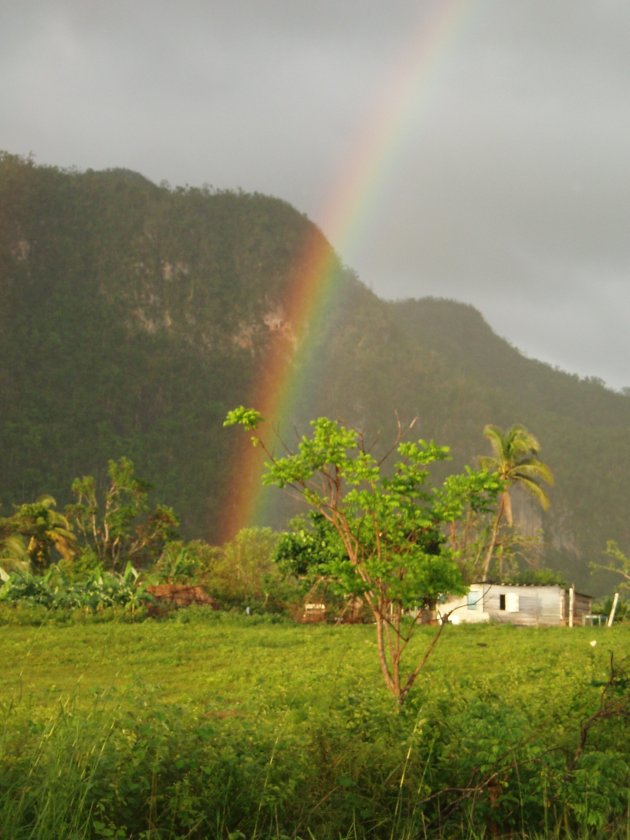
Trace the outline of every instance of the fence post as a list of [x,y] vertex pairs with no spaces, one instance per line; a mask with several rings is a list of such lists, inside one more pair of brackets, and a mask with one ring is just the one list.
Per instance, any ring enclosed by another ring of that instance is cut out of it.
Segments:
[[614,619],[615,614],[619,598],[619,592],[616,592],[614,596],[610,614],[607,623],[607,627],[611,627],[613,625]]

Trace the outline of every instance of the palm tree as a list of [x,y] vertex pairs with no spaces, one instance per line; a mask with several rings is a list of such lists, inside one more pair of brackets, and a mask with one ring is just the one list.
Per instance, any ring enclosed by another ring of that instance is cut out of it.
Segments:
[[50,565],[53,559],[53,548],[64,559],[71,560],[76,551],[76,537],[66,516],[56,510],[56,500],[51,496],[45,495],[38,498],[36,502],[22,504],[16,507],[12,516],[7,520],[14,533],[21,535],[27,542],[27,551],[31,561],[35,567],[42,569]]
[[540,482],[553,485],[553,475],[549,467],[539,458],[540,446],[537,438],[523,426],[517,424],[504,431],[494,425],[485,425],[484,435],[490,442],[493,452],[493,456],[482,456],[479,460],[482,467],[498,474],[505,485],[500,497],[482,570],[482,579],[487,577],[497,540],[500,524],[504,518],[509,526],[513,525],[512,506],[510,491],[513,486],[520,486],[533,496],[545,511],[549,506],[549,499]]
[[25,572],[30,570],[30,559],[24,539],[21,535],[14,533],[7,519],[2,518],[0,521],[0,578],[9,573],[16,571]]

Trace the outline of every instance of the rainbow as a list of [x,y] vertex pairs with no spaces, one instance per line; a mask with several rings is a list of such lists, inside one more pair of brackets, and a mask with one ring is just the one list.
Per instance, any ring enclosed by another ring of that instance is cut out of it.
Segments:
[[[409,125],[421,107],[429,100],[437,69],[475,0],[435,0],[422,13],[416,30],[398,64],[387,88],[363,126],[351,160],[344,162],[342,175],[337,181],[329,202],[318,215],[330,241],[335,242],[342,252],[357,241],[365,227],[407,135]],[[337,302],[339,291],[334,279],[341,266],[328,240],[316,229],[298,253],[287,285],[288,291],[284,304],[284,323],[291,326],[291,334],[300,355],[306,358],[309,338]],[[276,427],[291,417],[299,394],[300,382],[295,373],[301,367],[295,357],[287,353],[287,340],[280,330],[272,341],[248,404],[257,409]],[[244,436],[231,468],[231,479],[222,530],[223,539],[231,537],[241,528],[259,519],[262,494],[261,477],[264,457]]]

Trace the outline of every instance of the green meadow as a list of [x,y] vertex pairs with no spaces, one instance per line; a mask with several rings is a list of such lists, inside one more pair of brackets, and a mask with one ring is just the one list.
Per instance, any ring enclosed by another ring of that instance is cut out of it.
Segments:
[[[341,838],[628,837],[627,679],[622,661],[630,638],[628,627],[535,629],[508,627],[448,627],[404,709],[398,713],[380,681],[372,626],[300,625],[191,609],[163,621],[1,627],[0,637],[1,695],[0,837],[5,838],[232,838]],[[415,651],[419,651],[435,630],[423,627]]]

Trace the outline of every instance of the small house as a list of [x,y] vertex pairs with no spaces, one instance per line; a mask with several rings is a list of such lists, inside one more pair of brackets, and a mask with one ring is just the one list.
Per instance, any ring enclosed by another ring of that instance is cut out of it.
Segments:
[[490,583],[473,583],[465,596],[450,598],[438,608],[439,616],[448,616],[448,620],[453,624],[490,622],[511,624],[525,626],[546,626],[581,625],[591,613],[592,600],[590,596],[575,592],[574,588],[568,589],[558,585],[525,585]]

